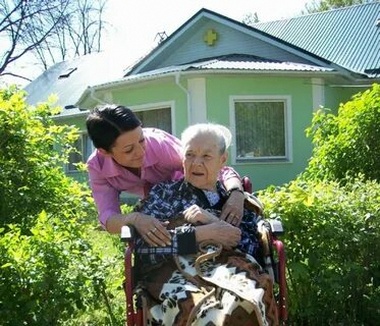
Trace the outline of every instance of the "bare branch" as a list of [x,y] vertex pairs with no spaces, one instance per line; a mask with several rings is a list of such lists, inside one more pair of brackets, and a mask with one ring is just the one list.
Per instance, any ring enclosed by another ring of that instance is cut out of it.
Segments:
[[19,60],[26,55],[33,55],[45,69],[56,62],[69,58],[101,50],[101,36],[105,23],[102,17],[107,0],[0,0],[0,38],[8,44],[0,49],[0,75],[15,73],[8,71],[11,64]]
[[5,73],[3,73],[2,76],[10,76],[22,79],[31,82],[29,81],[33,81],[31,79],[21,75],[13,73],[7,72]]

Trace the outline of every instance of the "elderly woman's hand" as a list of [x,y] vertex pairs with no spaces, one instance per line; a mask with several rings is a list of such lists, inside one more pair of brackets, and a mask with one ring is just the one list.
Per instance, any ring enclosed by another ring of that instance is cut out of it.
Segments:
[[224,205],[221,214],[220,219],[225,221],[235,226],[239,226],[241,222],[243,216],[244,210],[244,201],[245,197],[243,193],[239,191],[233,191]]
[[139,213],[135,220],[133,224],[136,229],[142,237],[146,243],[147,243],[151,246],[159,246],[163,247],[171,244],[171,236],[169,232],[166,228],[167,222],[162,222],[151,216]]
[[183,213],[184,217],[186,221],[194,225],[198,223],[205,224],[207,224],[218,221],[218,218],[209,212],[195,204],[187,208]]
[[199,243],[206,240],[210,240],[215,241],[221,244],[224,249],[230,249],[237,246],[241,238],[241,230],[237,227],[231,225],[223,221],[219,221],[213,223],[196,227],[196,238]]

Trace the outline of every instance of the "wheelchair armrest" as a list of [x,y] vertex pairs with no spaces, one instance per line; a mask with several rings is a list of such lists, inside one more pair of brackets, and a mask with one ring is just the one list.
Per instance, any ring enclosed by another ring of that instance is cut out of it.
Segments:
[[126,317],[127,321],[126,325],[142,325],[141,318],[141,311],[136,313],[134,305],[134,274],[133,269],[134,261],[133,263],[134,243],[134,236],[136,231],[133,226],[128,226],[126,225],[121,227],[121,241],[126,243],[124,258],[124,280],[123,284],[126,300]]
[[279,236],[284,234],[285,232],[282,223],[281,219],[268,219],[267,221],[269,222],[271,229],[272,234],[276,235],[274,236]]
[[134,238],[135,231],[133,227],[132,226],[124,225],[121,229],[121,241],[124,242],[129,242],[133,240]]

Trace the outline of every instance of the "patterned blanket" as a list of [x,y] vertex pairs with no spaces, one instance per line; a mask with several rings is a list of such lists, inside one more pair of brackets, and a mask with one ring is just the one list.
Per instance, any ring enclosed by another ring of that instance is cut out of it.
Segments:
[[139,286],[145,294],[146,300],[146,307],[145,311],[148,321],[148,325],[184,325],[214,326],[229,325],[233,326],[264,325],[278,325],[277,308],[273,293],[273,283],[271,277],[262,271],[261,267],[252,256],[234,250],[226,251],[214,245],[208,244],[203,247],[199,255],[195,256],[178,256],[154,269],[142,274],[142,280]]

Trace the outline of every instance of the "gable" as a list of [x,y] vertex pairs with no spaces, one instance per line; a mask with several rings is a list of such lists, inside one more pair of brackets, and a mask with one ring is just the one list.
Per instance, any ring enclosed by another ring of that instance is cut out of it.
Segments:
[[[132,75],[174,65],[179,65],[197,61],[201,59],[218,57],[235,53],[254,56],[276,61],[291,62],[328,66],[329,62],[308,53],[282,41],[264,33],[259,30],[204,9],[202,9],[199,13],[194,16],[153,51],[129,71],[127,75]],[[210,44],[204,41],[209,33],[214,33],[216,40]]]

